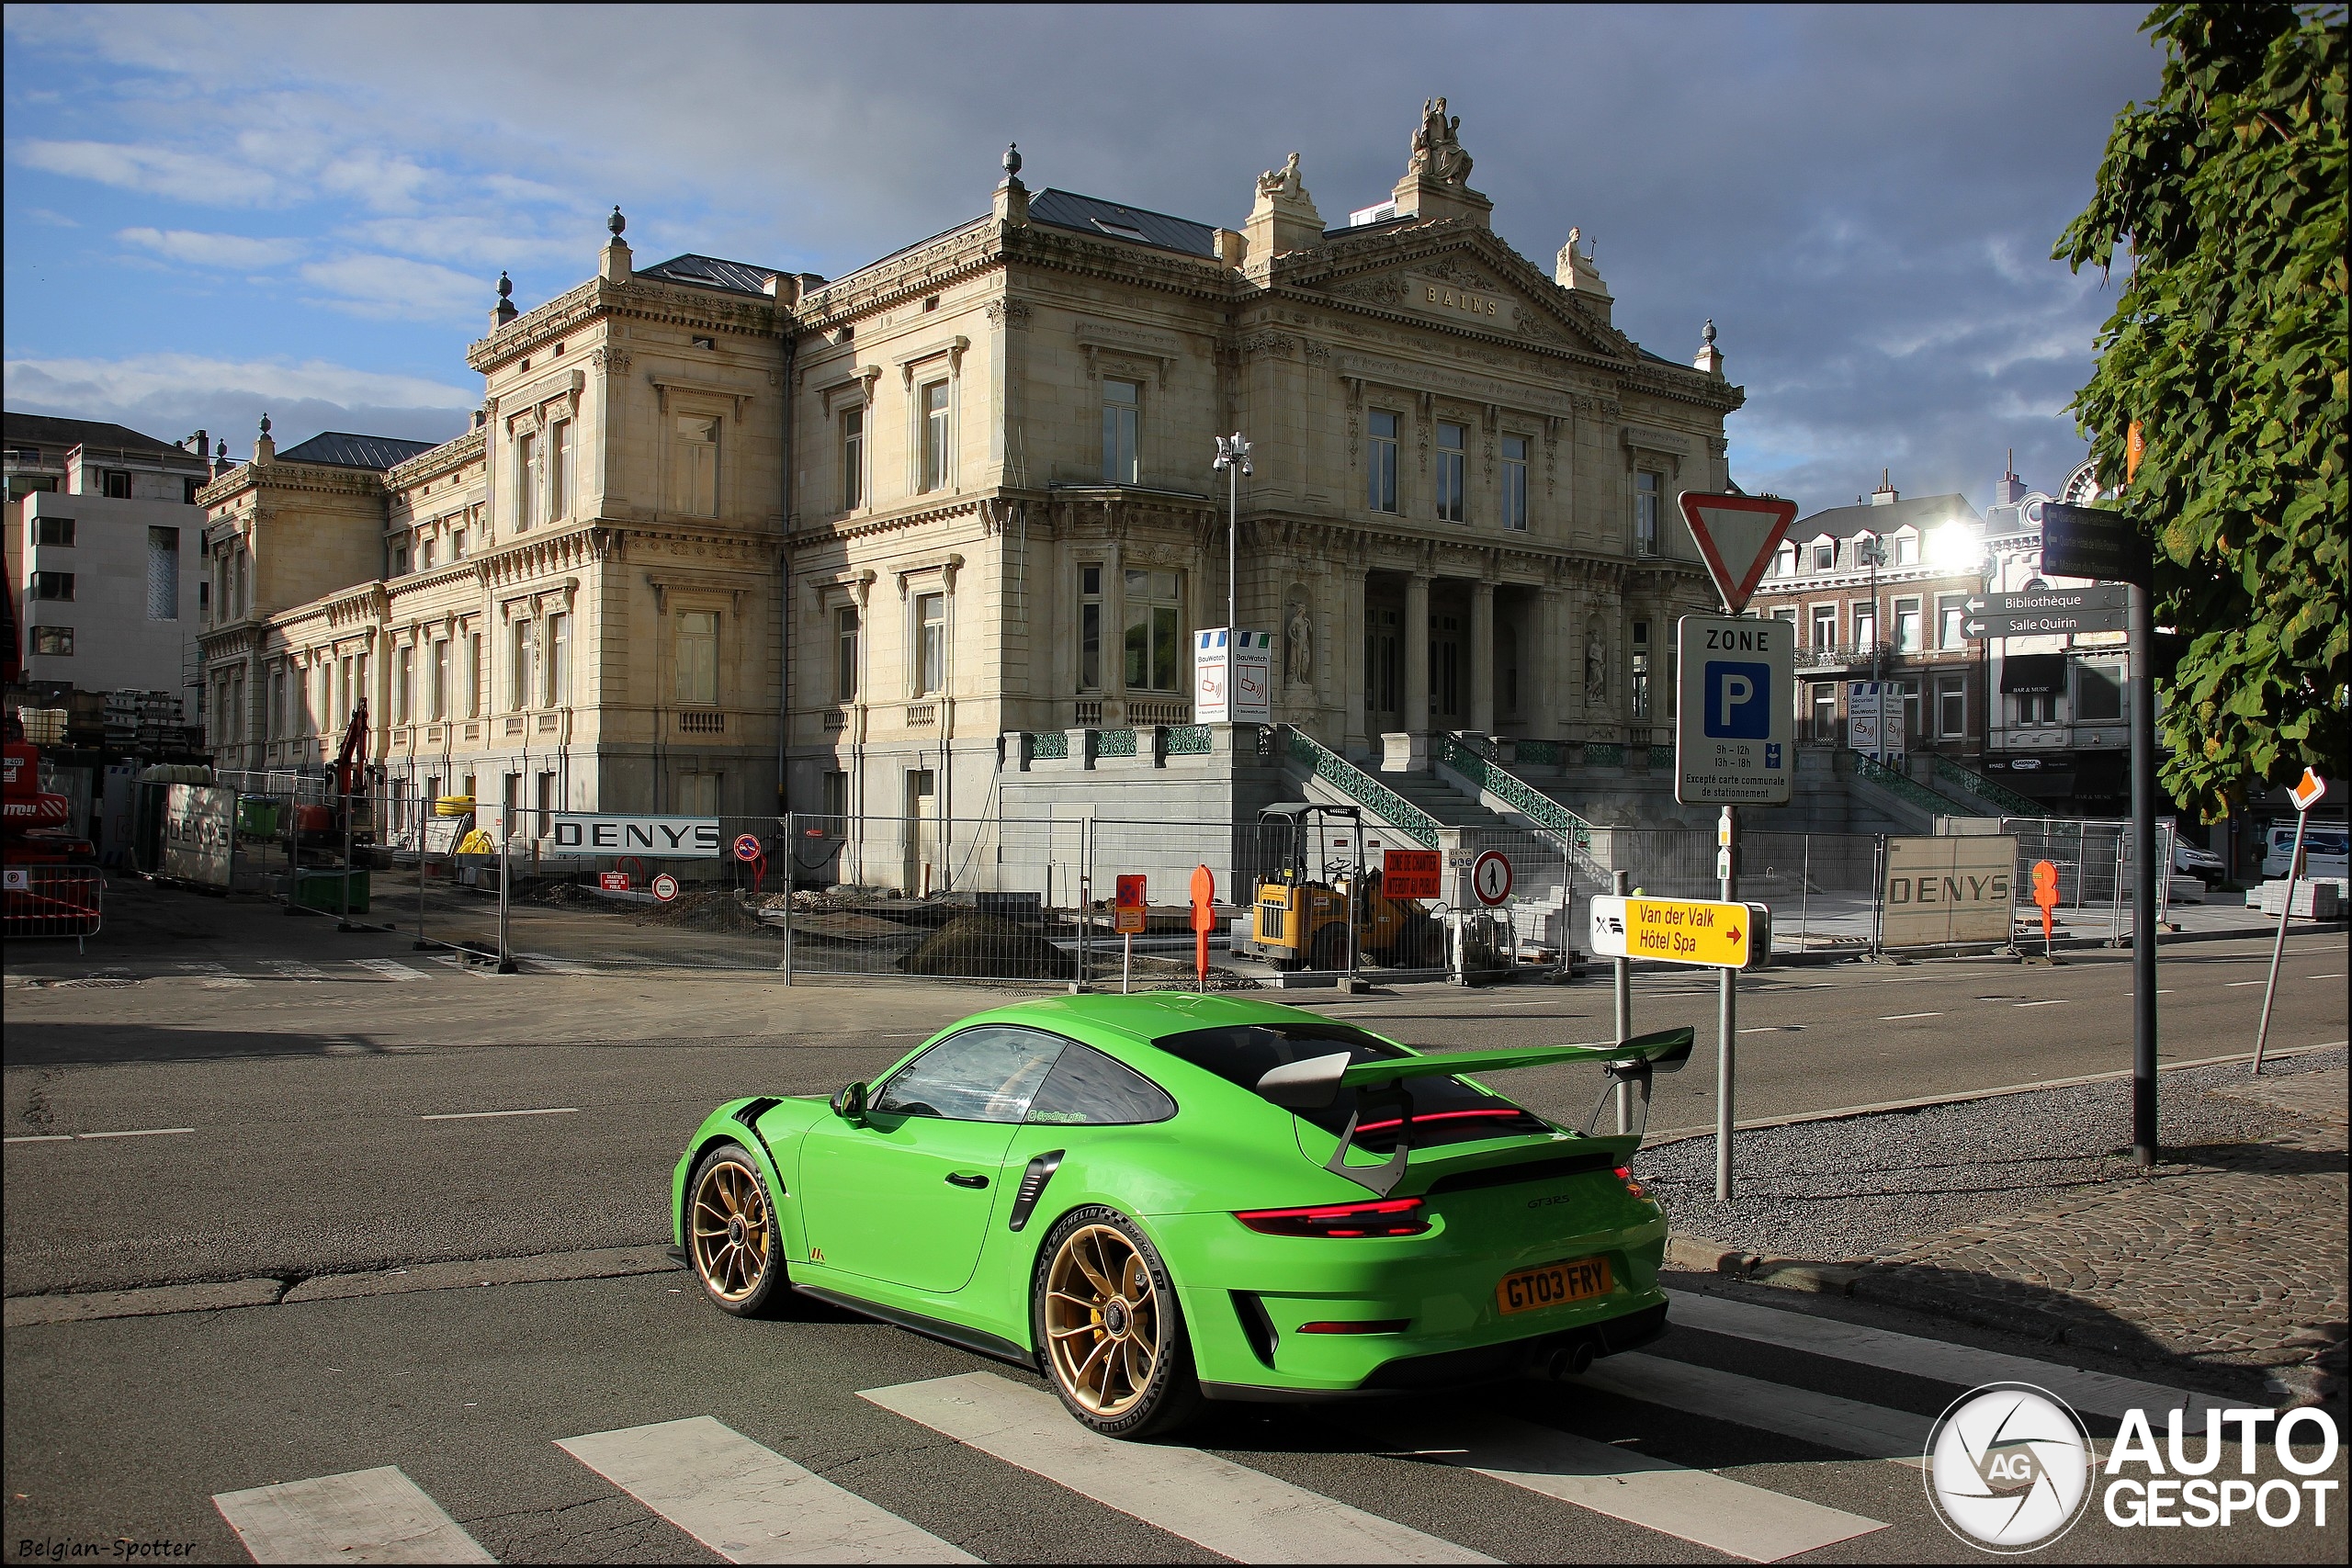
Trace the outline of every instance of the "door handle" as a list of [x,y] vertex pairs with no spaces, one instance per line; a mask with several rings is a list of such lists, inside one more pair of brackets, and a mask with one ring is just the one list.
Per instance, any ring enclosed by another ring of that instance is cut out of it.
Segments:
[[969,1189],[985,1189],[989,1184],[989,1177],[979,1174],[950,1173],[944,1179],[948,1184]]

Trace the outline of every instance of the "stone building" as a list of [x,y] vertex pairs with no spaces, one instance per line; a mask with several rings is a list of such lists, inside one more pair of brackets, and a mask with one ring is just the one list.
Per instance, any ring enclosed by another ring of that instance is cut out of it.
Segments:
[[212,613],[203,637],[220,765],[274,769],[331,759],[348,717],[364,700],[369,714],[368,757],[402,793],[461,794],[521,807],[732,814],[773,811],[776,801],[785,395],[792,278],[690,255],[637,273],[617,211],[595,277],[527,313],[512,305],[503,277],[490,332],[468,355],[485,389],[471,431],[440,446],[330,434],[277,454],[265,426],[252,458],[205,487]]
[[[524,314],[505,305],[469,355],[486,400],[471,434],[377,469],[262,456],[207,489],[217,558],[300,556],[221,612],[207,645],[246,674],[243,739],[222,754],[258,764],[316,755],[357,690],[370,692],[375,756],[398,775],[578,807],[863,815],[908,822],[904,884],[932,883],[961,820],[1017,818],[1114,799],[1130,813],[1248,817],[1254,797],[1338,779],[1359,799],[1420,774],[1451,739],[1544,765],[1556,799],[1642,785],[1668,731],[1672,620],[1713,600],[1674,496],[1728,488],[1723,421],[1742,400],[1708,330],[1691,362],[1648,354],[1611,324],[1612,297],[1575,230],[1547,274],[1495,235],[1454,118],[1427,104],[1392,194],[1327,228],[1296,156],[1256,180],[1246,219],[1225,228],[1023,183],[1015,150],[988,212],[832,281],[693,255],[634,272],[617,224],[596,278]],[[1274,634],[1273,746],[1193,724],[1192,635],[1225,624],[1229,591],[1241,626]],[[1216,434],[1239,431],[1254,447],[1238,495],[1238,581],[1227,581],[1227,493],[1209,471]]]
[[1888,481],[1869,497],[1794,521],[1750,604],[1753,611],[1796,626],[1798,733],[1804,743],[1840,748],[1848,742],[1848,683],[1880,680],[1899,692],[1903,742],[1887,750],[1975,756],[1983,753],[1987,729],[1987,645],[1966,636],[1967,604],[1985,590],[1987,548],[1984,520],[1961,493],[1905,498]]
[[[1023,184],[1015,151],[989,213],[802,295],[795,364],[791,797],[806,809],[919,818],[978,816],[1056,767],[1225,743],[1192,730],[1190,632],[1226,621],[1227,494],[1209,468],[1218,433],[1246,434],[1255,470],[1238,490],[1238,621],[1275,635],[1274,723],[1362,769],[1427,773],[1430,738],[1456,731],[1580,750],[1665,741],[1672,618],[1711,601],[1674,495],[1727,487],[1723,419],[1742,402],[1708,333],[1693,365],[1646,354],[1611,323],[1611,296],[1573,231],[1548,276],[1498,237],[1443,101],[1430,105],[1391,197],[1327,229],[1295,156],[1258,179],[1247,220],[1228,229]],[[1135,785],[1172,783],[1145,767],[1087,798],[1136,808]],[[1220,778],[1202,808],[1244,810]]]

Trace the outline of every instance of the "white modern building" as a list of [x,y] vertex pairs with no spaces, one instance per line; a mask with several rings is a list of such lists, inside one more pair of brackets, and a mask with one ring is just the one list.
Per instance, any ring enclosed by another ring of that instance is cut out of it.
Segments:
[[202,455],[111,423],[8,412],[6,417],[10,575],[22,616],[26,685],[95,692],[169,693],[183,702],[198,673],[196,637],[200,625],[202,510],[192,499],[211,470]]

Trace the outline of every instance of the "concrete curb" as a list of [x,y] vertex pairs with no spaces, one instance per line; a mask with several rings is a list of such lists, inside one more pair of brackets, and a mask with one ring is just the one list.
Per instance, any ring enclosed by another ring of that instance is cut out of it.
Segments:
[[417,1292],[609,1278],[667,1271],[680,1267],[663,1246],[595,1249],[526,1257],[425,1264],[368,1273],[315,1276],[292,1286],[280,1300],[285,1304]]
[[[2083,1076],[1833,1109],[1818,1111],[1736,1122],[1735,1132],[1761,1130],[1906,1111],[2131,1077],[2132,1069],[2126,1068]],[[1695,1138],[1713,1136],[1715,1129],[1710,1125],[1668,1129],[1645,1137],[1644,1152]],[[2252,1060],[2251,1051],[2160,1064],[2159,1074]],[[2343,1047],[2348,1041],[2337,1040],[2268,1051],[2265,1059],[2278,1060]]]
[[[1663,1262],[1664,1269],[1714,1274],[1747,1284],[1858,1299],[1945,1321],[2050,1345],[2065,1345],[2114,1356],[2134,1365],[2177,1371],[2172,1358],[2151,1359],[2144,1342],[2088,1321],[1917,1280],[1905,1265],[1812,1263],[1757,1257],[1696,1235],[1670,1235]],[[2343,1339],[2322,1329],[2303,1329],[2283,1344],[2311,1352],[2303,1361],[2245,1371],[2260,1373],[2280,1407],[2336,1404],[2341,1400],[2345,1381]]]
[[682,1268],[664,1245],[571,1251],[479,1260],[438,1262],[382,1270],[313,1276],[292,1282],[275,1277],[119,1291],[11,1297],[5,1303],[6,1328],[124,1317],[175,1314],[434,1291],[604,1279],[672,1271]]
[[5,1304],[5,1328],[11,1329],[33,1325],[99,1319],[193,1313],[271,1304],[278,1299],[285,1287],[281,1280],[264,1278],[220,1282],[145,1288],[124,1291],[8,1298]]

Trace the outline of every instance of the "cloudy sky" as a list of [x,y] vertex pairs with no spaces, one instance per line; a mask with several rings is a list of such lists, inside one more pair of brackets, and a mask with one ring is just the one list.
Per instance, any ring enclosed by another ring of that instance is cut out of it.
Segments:
[[265,408],[282,444],[329,428],[437,439],[458,432],[480,390],[463,361],[506,268],[526,309],[587,277],[616,202],[642,264],[690,250],[831,276],[984,211],[1006,141],[1022,144],[1025,179],[1238,228],[1257,174],[1295,150],[1327,221],[1385,197],[1427,96],[1448,95],[1500,234],[1546,272],[1571,223],[1595,243],[1620,325],[1654,352],[1686,358],[1709,317],[1748,404],[1730,421],[1735,477],[1817,507],[1847,503],[1888,470],[1906,495],[1961,490],[1981,509],[2010,446],[2028,482],[2053,488],[2085,450],[2063,408],[2085,377],[2113,287],[2046,259],[2056,234],[2085,203],[2113,114],[2155,89],[2160,63],[2130,7],[1481,7],[537,9],[9,6],[6,12],[5,384],[8,409],[117,420],[169,440],[206,426],[242,457]]

